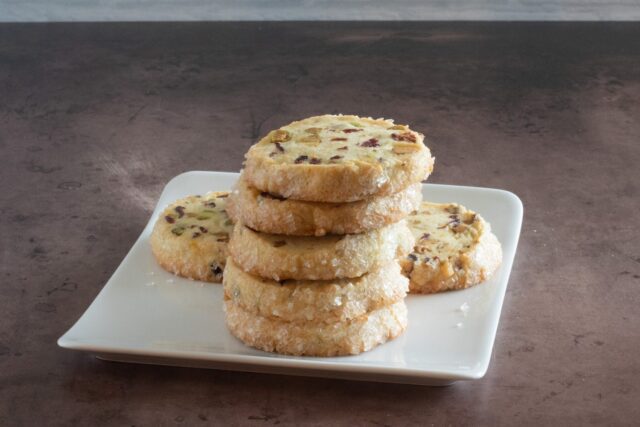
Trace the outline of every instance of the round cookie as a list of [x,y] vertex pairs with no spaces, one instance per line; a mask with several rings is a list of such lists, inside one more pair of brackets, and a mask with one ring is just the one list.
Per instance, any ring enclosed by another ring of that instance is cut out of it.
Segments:
[[480,215],[457,204],[440,204],[423,202],[419,210],[408,217],[407,221],[415,238],[415,246],[412,252],[400,260],[403,272],[410,280],[410,293],[430,293],[467,288],[487,280],[498,268],[502,260],[501,246],[495,235],[491,232],[490,225]]
[[229,245],[229,252],[234,261],[245,271],[251,274],[266,278],[271,278],[277,281],[290,279],[303,280],[325,280],[339,278],[358,277],[374,269],[408,253],[413,245],[413,238],[404,220],[393,224],[361,234],[339,235],[326,235],[321,237],[303,236],[292,236],[262,233],[257,232],[238,222],[234,228]]
[[362,200],[344,203],[332,203],[310,202],[287,199],[262,192],[250,186],[242,175],[230,196],[227,209],[234,222],[241,222],[254,229],[267,233],[306,236],[322,236],[326,234],[346,234],[361,233],[399,221],[413,211],[417,210],[422,199],[421,183],[413,184],[397,193],[387,196],[371,196]]
[[223,282],[225,298],[230,300],[247,312],[265,317],[278,318],[285,321],[310,321],[329,323],[349,320],[363,315],[371,311],[403,300],[408,290],[408,279],[402,275],[398,263],[393,261],[356,279],[338,279],[322,281],[296,281],[290,280],[279,282],[254,276],[245,272],[229,258],[226,265]]
[[211,192],[203,196],[189,196],[172,203],[162,213],[156,222],[150,238],[151,249],[158,263],[166,270],[174,274],[188,278],[211,282],[221,282],[226,259],[228,255],[228,241],[233,225],[225,210],[228,192]]
[[289,322],[276,318],[269,318],[250,313],[232,301],[225,299],[226,324],[231,333],[247,345],[265,351],[300,356],[334,356],[359,354],[400,335],[407,327],[407,310],[404,300],[381,308],[349,321],[332,323],[314,322]]
[[386,196],[399,192],[410,185],[426,179],[433,169],[433,159],[428,148],[423,143],[424,136],[403,125],[396,125],[390,120],[365,118],[339,115],[322,115],[294,122],[270,133],[247,151],[244,173],[246,180],[256,189],[278,196],[298,200],[322,202],[348,202],[364,199],[371,195]]

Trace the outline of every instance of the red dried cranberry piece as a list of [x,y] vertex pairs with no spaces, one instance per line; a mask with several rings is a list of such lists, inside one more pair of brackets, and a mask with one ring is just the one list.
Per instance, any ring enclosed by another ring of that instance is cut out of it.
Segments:
[[376,138],[372,138],[368,140],[361,143],[360,146],[365,147],[378,147],[379,145],[378,141]]
[[281,144],[278,142],[276,142],[275,145],[278,151],[283,152],[285,151]]
[[343,158],[343,156],[339,155],[335,155],[331,157],[330,160],[337,160]]
[[179,217],[180,218],[181,218],[185,215],[184,214],[185,207],[181,206],[178,206],[173,209],[178,213]]
[[300,155],[299,157],[294,160],[294,163],[299,164],[304,162],[308,160],[309,159],[308,156],[304,155]]
[[337,150],[348,150],[348,147],[346,146],[342,146],[344,147],[337,148]]
[[321,162],[322,161],[318,158],[316,158],[314,157],[310,159],[309,163],[312,164],[320,164]]
[[215,208],[216,206],[215,202],[211,201],[209,201],[205,203],[205,206]]
[[424,233],[421,237],[420,239],[423,240],[425,240],[429,238],[430,237],[430,233]]
[[416,255],[412,253],[407,256],[407,257],[411,260],[415,262],[418,259]]
[[205,227],[201,226],[199,226],[200,231],[203,233],[207,233],[208,231],[209,230]]
[[406,141],[415,143],[417,140],[415,135],[409,132],[404,132],[400,134],[392,133],[391,136],[395,141]]
[[350,133],[362,131],[362,129],[354,129],[348,128],[350,129],[344,129],[343,132],[346,133]]
[[175,219],[172,217],[168,215],[166,217],[165,215],[165,219],[168,223],[172,224],[175,223]]

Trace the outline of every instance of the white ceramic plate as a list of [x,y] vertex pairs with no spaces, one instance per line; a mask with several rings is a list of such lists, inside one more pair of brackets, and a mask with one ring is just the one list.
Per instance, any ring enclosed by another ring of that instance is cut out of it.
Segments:
[[[471,289],[427,296],[408,296],[407,301],[409,312],[409,327],[403,336],[361,355],[329,358],[294,357],[265,353],[245,346],[227,332],[224,322],[221,285],[186,280],[165,272],[154,261],[148,241],[154,222],[164,206],[183,196],[231,188],[238,176],[234,173],[196,172],[183,173],[171,180],[165,188],[148,224],[128,254],[91,305],[76,323],[58,342],[61,347],[90,352],[108,360],[261,372],[421,384],[440,385],[456,381],[482,378],[488,367],[504,296],[520,232],[523,210],[521,202],[513,193],[494,189],[428,184],[423,186],[424,199],[437,202],[457,202],[482,214],[491,224],[503,247],[504,257],[502,266],[489,282]],[[465,303],[469,310],[460,310]]]

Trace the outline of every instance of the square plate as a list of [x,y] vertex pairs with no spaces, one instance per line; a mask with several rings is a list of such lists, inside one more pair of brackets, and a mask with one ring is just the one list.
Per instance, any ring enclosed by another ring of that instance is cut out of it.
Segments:
[[[260,351],[245,346],[226,330],[222,308],[222,286],[179,278],[161,269],[154,260],[148,240],[156,219],[166,205],[184,196],[231,188],[239,174],[234,173],[192,171],[176,176],[166,186],[148,224],[123,261],[87,310],[70,330],[58,340],[59,347],[90,352],[106,360],[313,376],[419,384],[442,385],[458,380],[478,379],[484,375],[488,367],[503,301],[519,237],[523,212],[522,204],[518,197],[507,191],[483,188],[429,184],[422,185],[425,200],[440,202],[457,202],[480,213],[490,223],[503,248],[503,264],[492,279],[485,284],[465,290],[433,295],[408,295],[409,327],[403,336],[361,355],[325,358],[283,356]],[[466,302],[469,311],[464,312],[459,308]]]

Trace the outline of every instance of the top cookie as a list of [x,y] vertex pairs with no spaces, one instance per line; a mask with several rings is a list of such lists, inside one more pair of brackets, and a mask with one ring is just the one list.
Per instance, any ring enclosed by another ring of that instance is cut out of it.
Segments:
[[432,170],[434,160],[429,150],[423,143],[423,135],[411,130],[406,125],[395,125],[392,120],[361,118],[356,116],[322,115],[294,122],[270,133],[251,148],[246,155],[244,176],[251,185],[257,189],[271,194],[296,200],[327,202],[347,202],[360,200],[372,195],[384,196],[396,193],[415,183],[426,179]]

